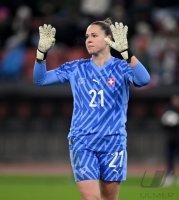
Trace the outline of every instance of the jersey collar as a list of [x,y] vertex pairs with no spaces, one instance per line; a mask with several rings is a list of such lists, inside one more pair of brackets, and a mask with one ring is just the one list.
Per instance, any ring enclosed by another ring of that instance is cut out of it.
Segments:
[[113,62],[114,58],[115,57],[111,57],[110,59],[101,66],[100,67],[96,65],[92,59],[91,57],[90,62],[92,66],[92,67],[99,71],[100,71],[105,68]]

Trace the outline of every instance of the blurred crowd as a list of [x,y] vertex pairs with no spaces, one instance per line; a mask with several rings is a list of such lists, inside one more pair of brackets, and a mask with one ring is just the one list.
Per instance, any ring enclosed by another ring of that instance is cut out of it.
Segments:
[[[130,48],[134,51],[136,55],[148,69],[152,78],[151,85],[177,85],[179,81],[179,6],[176,1],[169,1],[135,0],[131,1],[117,0],[68,0],[64,1],[54,0],[40,0],[27,2],[23,0],[13,0],[8,2],[2,0],[0,4],[0,80],[15,80],[23,77],[24,69],[30,67],[29,73],[32,73],[32,68],[35,56],[35,50],[37,46],[39,37],[38,32],[38,27],[44,23],[51,24],[57,29],[56,40],[56,44],[54,48],[51,52],[51,56],[60,56],[56,60],[55,65],[61,64],[62,62],[71,60],[71,49],[76,50],[76,57],[85,55],[84,51],[85,31],[88,24],[95,20],[102,20],[110,16],[113,21],[120,21],[129,26],[129,31],[128,36]],[[27,57],[30,48],[31,56]]]

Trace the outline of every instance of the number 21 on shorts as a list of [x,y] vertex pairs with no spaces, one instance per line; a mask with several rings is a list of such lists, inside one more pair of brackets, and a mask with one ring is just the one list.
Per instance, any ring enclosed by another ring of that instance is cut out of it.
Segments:
[[114,168],[116,168],[117,164],[116,165],[116,160],[117,160],[119,156],[120,158],[119,163],[119,167],[122,167],[124,156],[124,150],[123,150],[119,152],[116,152],[113,154],[114,156],[110,163],[109,162],[109,167]]

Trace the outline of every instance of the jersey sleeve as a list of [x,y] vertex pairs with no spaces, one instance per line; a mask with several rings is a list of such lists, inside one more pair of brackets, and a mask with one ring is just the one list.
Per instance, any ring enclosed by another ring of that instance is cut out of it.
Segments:
[[150,76],[148,72],[144,66],[140,63],[139,63],[135,66],[133,67],[129,66],[126,62],[122,65],[125,65],[124,70],[124,76],[129,85],[132,84],[137,87],[140,87],[145,85],[149,83],[150,81]]
[[72,76],[74,70],[77,65],[76,66],[77,61],[72,61],[74,62],[67,62],[53,70],[51,70],[47,71],[46,64],[46,62],[42,62],[42,63],[35,62],[34,67],[33,75],[34,77],[34,83],[38,85],[49,85],[65,83],[65,82],[69,81],[70,77],[71,76]]

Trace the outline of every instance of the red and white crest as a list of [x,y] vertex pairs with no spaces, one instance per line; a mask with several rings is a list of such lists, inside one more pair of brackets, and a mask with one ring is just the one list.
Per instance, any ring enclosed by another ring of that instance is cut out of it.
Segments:
[[115,78],[108,78],[107,82],[108,86],[114,86],[115,82]]

